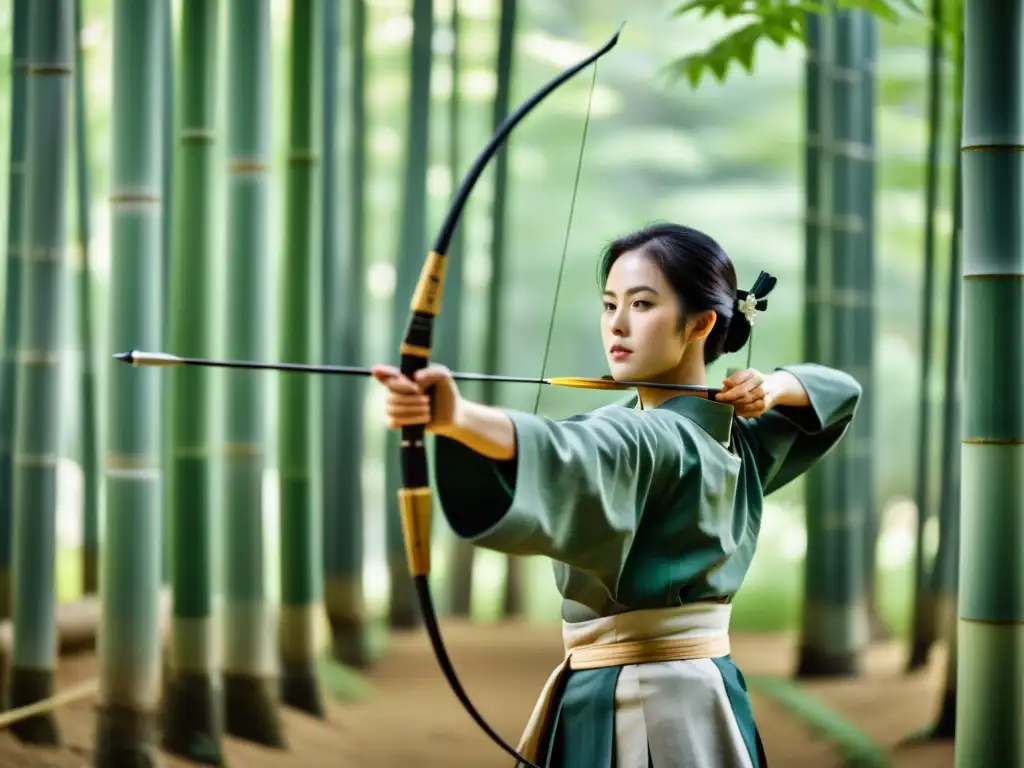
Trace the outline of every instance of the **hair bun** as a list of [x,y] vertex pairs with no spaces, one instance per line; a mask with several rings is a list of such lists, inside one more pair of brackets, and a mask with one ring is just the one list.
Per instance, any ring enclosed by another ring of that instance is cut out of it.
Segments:
[[740,350],[748,342],[751,332],[751,326],[742,312],[736,307],[729,323],[723,345],[723,351],[726,353],[732,353]]

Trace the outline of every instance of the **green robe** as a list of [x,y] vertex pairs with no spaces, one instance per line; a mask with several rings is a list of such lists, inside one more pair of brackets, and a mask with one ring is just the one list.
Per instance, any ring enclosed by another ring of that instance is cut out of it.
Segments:
[[[516,458],[503,462],[485,458],[452,439],[436,439],[435,478],[442,509],[455,534],[479,546],[514,555],[542,555],[552,559],[557,587],[563,597],[562,619],[577,622],[637,609],[664,608],[705,600],[731,601],[744,580],[755,551],[765,496],[802,475],[840,440],[852,420],[861,392],[859,384],[846,373],[810,363],[783,367],[800,381],[809,395],[810,407],[778,407],[754,419],[735,419],[733,407],[694,396],[677,396],[650,410],[614,404],[562,421],[509,410],[516,434]],[[616,681],[621,668],[573,671],[563,689],[548,743],[548,767],[609,768],[615,765],[613,743]],[[754,768],[765,765],[742,675],[728,657],[715,660]]]

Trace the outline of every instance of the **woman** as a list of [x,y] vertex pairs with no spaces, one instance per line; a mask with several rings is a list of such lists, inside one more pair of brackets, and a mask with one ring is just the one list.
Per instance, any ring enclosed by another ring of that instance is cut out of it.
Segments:
[[[851,422],[861,387],[847,374],[814,364],[787,366],[765,376],[750,368],[730,375],[715,398],[641,386],[630,401],[562,421],[475,403],[461,397],[448,369],[434,365],[419,372],[414,383],[389,366],[376,366],[374,376],[386,386],[389,427],[423,424],[436,436],[436,485],[444,513],[456,534],[480,546],[515,555],[549,556],[563,601],[563,633],[568,659],[551,677],[519,746],[522,754],[540,765],[574,768],[763,768],[766,764],[742,675],[729,656],[728,627],[732,599],[741,585],[755,551],[764,497],[805,472],[840,440]],[[612,242],[600,262],[603,293],[602,337],[612,375],[618,380],[705,385],[707,365],[746,344],[752,326],[740,308],[734,265],[710,237],[682,226],[663,223]],[[433,386],[433,407],[424,392]]]

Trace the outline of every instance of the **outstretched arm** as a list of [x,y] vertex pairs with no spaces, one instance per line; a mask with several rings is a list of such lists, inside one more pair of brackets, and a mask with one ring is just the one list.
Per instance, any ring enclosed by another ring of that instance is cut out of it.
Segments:
[[[408,423],[421,423],[438,436],[435,445],[435,482],[444,513],[455,534],[480,546],[510,554],[547,556],[601,577],[612,579],[626,553],[647,500],[669,490],[667,485],[680,482],[691,457],[673,414],[641,414],[630,409],[612,407],[562,422],[518,411],[505,411],[462,400],[449,388],[450,376],[442,369],[427,369],[418,385],[384,370],[379,378],[388,388],[389,425],[396,428]],[[419,388],[429,382],[435,385],[435,403],[432,417]]]

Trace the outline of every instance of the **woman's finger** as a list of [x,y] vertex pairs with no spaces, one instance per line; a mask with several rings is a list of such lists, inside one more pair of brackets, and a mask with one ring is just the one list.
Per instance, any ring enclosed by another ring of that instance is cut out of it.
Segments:
[[742,369],[731,374],[722,381],[723,389],[730,389],[745,381],[753,375],[753,371],[750,369]]
[[386,383],[386,381],[396,376],[400,375],[400,370],[394,366],[378,364],[371,366],[371,374],[379,383]]
[[400,394],[420,394],[422,391],[420,387],[407,377],[403,375],[399,369],[392,366],[372,366],[371,371],[373,377],[387,388],[390,392]]
[[397,403],[388,403],[386,410],[389,416],[411,416],[423,414],[430,415],[430,406],[429,402]]
[[447,367],[435,364],[429,366],[416,372],[415,379],[418,386],[423,390],[429,389],[451,378],[451,372]]
[[395,395],[408,396],[415,396],[422,395],[422,390],[418,385],[403,375],[400,374],[385,381],[384,384],[391,393]]
[[387,408],[387,415],[389,423],[397,426],[410,425],[419,425],[431,423],[431,412],[429,406],[398,406]]
[[745,406],[760,400],[764,400],[765,394],[761,387],[757,387],[743,395],[734,402],[737,407],[741,406]]
[[759,388],[762,382],[759,377],[751,377],[742,381],[738,384],[722,392],[719,400],[723,402],[733,402],[756,388]]
[[743,406],[742,408],[737,408],[737,413],[743,417],[752,417],[760,415],[765,412],[765,400],[762,398]]

